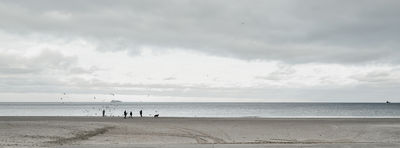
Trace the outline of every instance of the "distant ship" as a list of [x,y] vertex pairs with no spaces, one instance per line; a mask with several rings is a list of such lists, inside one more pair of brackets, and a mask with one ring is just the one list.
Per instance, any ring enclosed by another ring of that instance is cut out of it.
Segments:
[[117,100],[111,100],[110,103],[121,103],[123,101]]
[[386,101],[387,105],[388,104],[392,102]]

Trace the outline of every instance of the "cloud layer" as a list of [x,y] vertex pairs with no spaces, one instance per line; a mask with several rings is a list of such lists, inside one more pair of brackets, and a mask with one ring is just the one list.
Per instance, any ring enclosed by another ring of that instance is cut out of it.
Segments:
[[[104,0],[88,1],[80,1],[76,0],[57,2],[49,0],[25,1],[13,0],[2,0],[0,6],[0,97],[5,96],[9,102],[14,98],[27,101],[20,93],[29,93],[60,94],[64,92],[91,95],[108,94],[114,91],[124,96],[127,101],[140,97],[154,96],[156,101],[166,101],[162,98],[176,98],[171,101],[183,100],[190,101],[337,101],[380,101],[387,97],[400,100],[397,90],[400,83],[400,36],[400,18],[400,2],[395,0],[376,1],[372,0],[359,1],[353,0],[343,1],[329,0],[325,1],[313,0],[298,1],[282,0],[231,1],[219,0],[191,1],[149,1],[108,1]],[[79,101],[89,101],[92,97],[87,96]],[[44,98],[34,98],[40,100]]]
[[138,54],[140,47],[151,46],[188,49],[198,51],[212,55],[225,56],[246,59],[279,60],[284,62],[297,63],[321,62],[336,63],[358,63],[379,61],[390,62],[398,62],[399,32],[400,20],[396,18],[400,12],[400,2],[395,0],[379,1],[369,0],[361,2],[352,0],[343,2],[308,0],[299,2],[282,0],[274,1],[196,1],[120,1],[116,2],[104,1],[79,1],[57,2],[41,0],[37,1],[3,1],[0,5],[1,29],[11,32],[20,33],[45,33],[68,38],[86,38],[98,43],[98,50],[127,50],[133,54]]

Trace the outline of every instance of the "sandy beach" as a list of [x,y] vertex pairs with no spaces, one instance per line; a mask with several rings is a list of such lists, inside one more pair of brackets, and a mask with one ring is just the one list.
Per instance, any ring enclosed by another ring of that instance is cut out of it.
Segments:
[[373,118],[365,119],[303,119],[269,118],[155,118],[141,118],[125,119],[118,117],[6,117],[0,117],[0,147],[109,147],[213,147],[305,147],[400,147],[400,119],[377,119]]

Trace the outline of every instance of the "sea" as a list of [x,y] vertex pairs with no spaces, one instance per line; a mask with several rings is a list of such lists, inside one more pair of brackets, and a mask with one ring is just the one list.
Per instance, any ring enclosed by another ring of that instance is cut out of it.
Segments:
[[229,102],[188,103],[178,102],[180,103],[170,102],[119,102],[115,103],[95,102],[19,102],[2,102],[0,105],[0,116],[101,116],[104,109],[107,116],[122,117],[125,109],[128,113],[132,111],[135,117],[139,116],[139,111],[143,109],[143,116],[147,116],[151,117],[158,113],[160,117],[232,117],[277,118],[400,118],[400,103],[311,103],[239,103]]

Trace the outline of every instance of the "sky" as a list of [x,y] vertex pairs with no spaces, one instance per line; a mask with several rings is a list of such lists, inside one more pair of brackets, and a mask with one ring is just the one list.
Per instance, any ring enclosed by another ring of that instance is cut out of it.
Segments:
[[114,1],[102,0],[74,0],[64,1],[42,0],[0,0],[0,102],[55,102],[62,101],[107,102],[111,100],[119,100],[133,102],[315,102],[369,102],[400,101],[400,18],[400,1],[396,0],[323,0],[306,0],[302,1],[284,0],[207,0],[195,1],[167,0],[163,1],[149,0],[118,0]]

